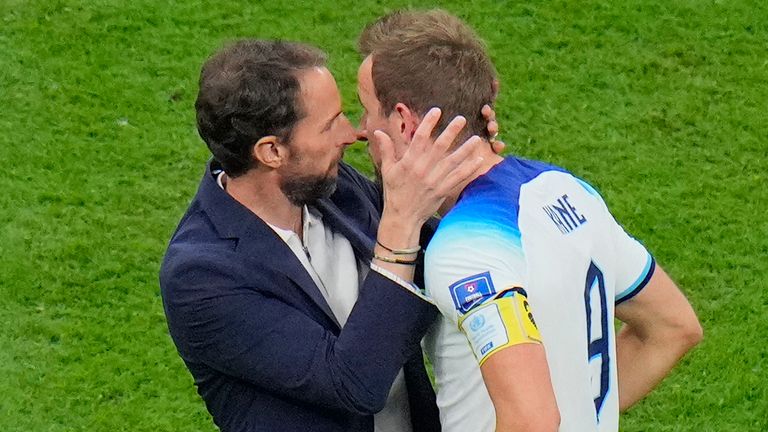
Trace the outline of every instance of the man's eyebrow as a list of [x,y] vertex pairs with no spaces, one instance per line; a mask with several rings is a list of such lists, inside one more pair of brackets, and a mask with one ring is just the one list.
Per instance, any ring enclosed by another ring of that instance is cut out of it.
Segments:
[[322,130],[322,132],[326,132],[327,131],[331,128],[332,124],[336,118],[338,118],[342,113],[342,111],[339,111],[331,118],[327,121]]

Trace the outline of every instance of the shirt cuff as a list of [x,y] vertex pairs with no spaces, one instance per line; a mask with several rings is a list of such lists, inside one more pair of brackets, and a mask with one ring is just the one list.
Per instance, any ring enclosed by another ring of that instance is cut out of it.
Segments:
[[393,273],[371,262],[370,268],[378,273],[396,283],[405,289],[418,297],[422,300],[434,305],[434,301],[430,298],[417,286],[411,282],[406,281],[400,277]]

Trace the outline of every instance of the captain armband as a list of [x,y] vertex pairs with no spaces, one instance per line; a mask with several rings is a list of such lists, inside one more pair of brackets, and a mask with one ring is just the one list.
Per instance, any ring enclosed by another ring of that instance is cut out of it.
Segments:
[[503,291],[494,298],[472,309],[465,315],[461,317],[458,324],[459,328],[467,337],[478,361],[481,366],[490,356],[506,347],[527,343],[541,343],[541,336],[530,309],[525,290],[515,287]]

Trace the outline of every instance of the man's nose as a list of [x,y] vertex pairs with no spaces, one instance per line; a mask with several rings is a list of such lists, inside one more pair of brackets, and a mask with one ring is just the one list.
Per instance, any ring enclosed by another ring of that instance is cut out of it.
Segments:
[[368,134],[366,129],[360,128],[361,129],[356,129],[355,134],[356,132],[356,140],[364,142],[368,141]]

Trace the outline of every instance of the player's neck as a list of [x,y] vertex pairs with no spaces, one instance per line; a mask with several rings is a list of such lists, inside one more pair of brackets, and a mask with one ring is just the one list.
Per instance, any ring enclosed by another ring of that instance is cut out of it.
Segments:
[[469,157],[482,157],[483,161],[476,171],[464,182],[457,186],[445,200],[438,210],[439,215],[444,217],[456,203],[461,194],[468,185],[479,177],[487,173],[492,168],[504,160],[504,158],[493,152],[491,145],[482,146]]

